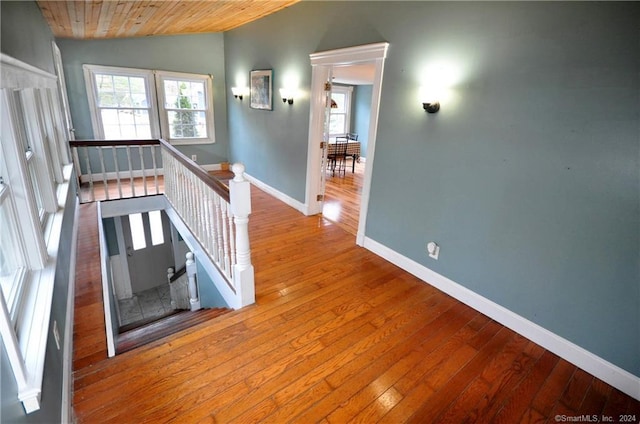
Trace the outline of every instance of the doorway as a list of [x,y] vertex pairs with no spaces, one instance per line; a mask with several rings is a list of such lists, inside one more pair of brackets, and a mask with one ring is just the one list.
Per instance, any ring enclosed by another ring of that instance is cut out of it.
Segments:
[[305,204],[307,208],[307,214],[312,215],[322,213],[324,203],[323,199],[325,192],[323,175],[324,171],[322,161],[325,122],[326,102],[325,86],[327,82],[331,82],[334,69],[345,68],[354,65],[370,64],[373,68],[373,75],[371,99],[370,117],[367,141],[367,165],[364,171],[358,223],[356,237],[356,242],[359,246],[364,244],[366,221],[375,148],[380,95],[381,91],[384,62],[389,44],[385,43],[372,44],[310,54],[312,69],[311,100],[311,109],[309,130]]
[[174,243],[171,238],[171,223],[163,209],[144,212],[137,212],[115,218],[120,224],[115,226],[120,228],[125,248],[121,257],[125,262],[123,271],[129,276],[124,284],[129,286],[122,290],[129,296],[117,296],[120,327],[125,328],[135,323],[157,319],[175,313],[172,303],[167,274],[167,268],[174,265],[173,247]]
[[333,66],[331,74],[331,102],[329,122],[329,138],[331,143],[335,142],[335,138],[342,140],[347,140],[347,157],[342,172],[336,173],[325,167],[325,186],[322,215],[355,236],[357,235],[360,207],[360,203],[366,165],[368,146],[372,91],[376,65],[372,62],[364,62],[347,66]]

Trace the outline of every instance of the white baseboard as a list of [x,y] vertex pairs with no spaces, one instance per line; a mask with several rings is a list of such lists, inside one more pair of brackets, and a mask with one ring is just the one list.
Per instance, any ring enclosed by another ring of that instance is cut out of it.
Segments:
[[550,331],[474,292],[438,273],[365,236],[364,247],[405,270],[431,285],[525,337],[596,377],[634,398],[640,401],[640,378]]
[[260,189],[266,192],[281,201],[297,210],[306,215],[308,215],[307,211],[308,209],[306,205],[296,200],[272,187],[253,177],[245,173],[245,176],[247,180]]

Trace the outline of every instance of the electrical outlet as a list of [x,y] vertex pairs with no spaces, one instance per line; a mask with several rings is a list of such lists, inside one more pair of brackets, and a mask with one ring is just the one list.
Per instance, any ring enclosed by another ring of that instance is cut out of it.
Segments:
[[57,348],[59,350],[61,349],[60,344],[60,337],[58,328],[57,321],[54,320],[53,329],[53,333]]
[[195,162],[197,162],[197,156],[198,155],[194,154],[191,156],[191,159]]
[[427,245],[427,252],[429,256],[430,257],[436,260],[437,260],[439,255],[440,247],[437,243],[433,242],[429,242]]

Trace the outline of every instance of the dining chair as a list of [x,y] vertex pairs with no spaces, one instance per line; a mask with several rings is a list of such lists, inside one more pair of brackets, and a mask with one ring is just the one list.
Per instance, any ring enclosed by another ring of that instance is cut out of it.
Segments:
[[327,156],[329,166],[332,171],[332,175],[335,176],[336,168],[339,176],[341,172],[344,176],[346,169],[346,164],[348,141],[348,137],[336,137],[335,148]]

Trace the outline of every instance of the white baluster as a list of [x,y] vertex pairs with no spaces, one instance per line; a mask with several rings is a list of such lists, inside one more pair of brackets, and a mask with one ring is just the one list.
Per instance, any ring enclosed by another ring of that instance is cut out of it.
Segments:
[[230,205],[227,211],[228,215],[229,231],[229,250],[230,258],[229,262],[230,262],[229,272],[231,279],[233,276],[234,266],[236,262],[235,239],[235,233],[234,228],[235,230],[234,218],[231,207]]
[[219,264],[221,262],[224,255],[223,252],[223,244],[221,226],[221,209],[220,205],[221,201],[220,196],[214,193],[215,213],[215,225],[216,247],[215,252],[214,261]]
[[82,172],[81,170],[80,163],[78,155],[78,147],[73,147],[72,150],[72,155],[74,166],[76,170],[76,175],[78,183],[78,193],[79,191],[81,197],[79,202],[83,203],[86,199],[82,198],[82,193],[80,189]]
[[106,173],[106,169],[104,160],[103,149],[102,147],[98,146],[97,148],[100,161],[102,177],[102,179],[104,190],[105,197],[108,201],[109,199],[108,187]]
[[229,252],[228,217],[227,208],[228,210],[228,204],[222,200],[221,204],[222,218],[222,231],[223,249],[224,257],[220,261],[225,275],[230,276],[230,256]]
[[250,184],[244,177],[244,165],[237,163],[231,166],[235,176],[229,184],[230,192],[231,208],[234,216],[235,228],[236,252],[236,258],[237,262],[234,266],[234,285],[242,306],[244,306],[255,303],[254,269],[251,263],[251,257],[248,228],[249,216],[251,213],[251,205]]
[[[170,288],[170,293],[172,289],[171,284],[171,279],[173,278],[174,274],[174,268],[170,266],[167,270],[167,280],[169,284]],[[173,297],[173,293],[170,294],[171,302],[172,309],[176,309],[176,303]]]
[[143,148],[140,144],[138,147],[138,152],[140,159],[140,163],[142,175],[142,181],[144,189],[144,196],[148,196],[147,195],[146,176],[144,160],[144,153]]
[[133,174],[133,170],[131,156],[130,146],[128,145],[127,144],[126,149],[127,157],[129,169],[129,174],[131,189],[131,197],[135,197],[135,188]]
[[201,309],[200,300],[198,297],[198,291],[196,279],[197,266],[194,260],[194,256],[192,252],[188,252],[186,255],[186,271],[188,276],[189,286],[189,291],[191,310],[193,311]]
[[89,155],[88,150],[89,152],[89,148],[88,146],[84,148],[84,150],[86,163],[89,180],[90,200],[91,202],[95,201],[94,191],[93,186],[93,180],[91,168]]
[[151,145],[151,149],[152,161],[153,166],[154,178],[155,194],[159,194],[158,177],[158,171],[156,161],[156,154],[155,145]]
[[112,154],[114,161],[115,170],[116,174],[117,185],[119,196],[119,198],[122,198],[122,191],[120,178],[119,163],[118,165],[117,151],[115,146],[111,146]]

